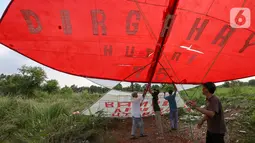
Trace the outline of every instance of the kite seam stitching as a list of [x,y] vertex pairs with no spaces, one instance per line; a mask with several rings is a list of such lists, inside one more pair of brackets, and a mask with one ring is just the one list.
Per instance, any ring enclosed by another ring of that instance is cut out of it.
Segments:
[[208,15],[208,14],[211,8],[215,1],[216,0],[213,0],[213,1],[210,6],[205,15],[209,16]]
[[147,3],[146,1],[144,2],[140,2],[139,0],[139,2],[136,0],[126,0],[132,2],[139,3],[147,5],[155,6],[162,7],[166,7],[168,6],[157,4]]

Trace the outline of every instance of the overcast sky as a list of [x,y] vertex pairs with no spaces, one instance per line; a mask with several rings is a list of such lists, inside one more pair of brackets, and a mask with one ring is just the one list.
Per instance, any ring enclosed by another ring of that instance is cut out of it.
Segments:
[[[35,66],[39,66],[43,68],[47,74],[48,78],[51,79],[57,79],[61,87],[67,85],[69,86],[73,84],[80,86],[84,86],[97,85],[89,80],[91,80],[102,85],[106,86],[111,88],[112,87],[118,83],[118,82],[103,80],[92,79],[88,80],[85,78],[69,75],[49,68],[35,62],[15,52],[0,44],[0,73],[8,74],[17,73],[17,69],[21,67],[22,65]],[[10,0],[0,0],[0,17],[1,17]],[[249,79],[243,79],[246,81],[252,78],[247,78]],[[124,85],[128,85],[128,83],[124,83]]]

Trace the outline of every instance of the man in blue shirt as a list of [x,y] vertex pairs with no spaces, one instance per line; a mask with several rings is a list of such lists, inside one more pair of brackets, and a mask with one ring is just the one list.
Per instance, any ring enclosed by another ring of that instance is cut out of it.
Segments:
[[173,130],[177,130],[178,124],[178,115],[177,104],[175,99],[177,90],[175,86],[173,87],[175,87],[175,91],[171,90],[169,90],[169,96],[166,97],[164,92],[164,99],[167,100],[168,100],[170,109],[170,117],[171,129]]

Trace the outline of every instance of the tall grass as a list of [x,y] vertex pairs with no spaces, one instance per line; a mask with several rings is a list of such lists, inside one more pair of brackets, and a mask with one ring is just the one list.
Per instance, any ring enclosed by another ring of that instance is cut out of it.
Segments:
[[[101,112],[96,116],[71,115],[73,111],[82,110],[93,104],[100,96],[99,94],[94,94],[90,95],[85,91],[82,93],[75,93],[71,94],[69,93],[55,94],[53,95],[38,91],[33,99],[24,99],[20,97],[16,97],[0,96],[0,142],[7,143],[31,143],[76,142],[83,142],[88,139],[92,142],[99,142],[105,138],[103,138],[104,132],[109,126],[110,120],[103,118]],[[227,88],[217,88],[216,95],[219,96],[225,108],[233,107],[243,109],[243,116],[239,120],[240,124],[244,125],[244,128],[254,133],[255,119],[255,87],[247,87],[237,88],[239,89]],[[200,87],[196,89],[187,90],[188,96],[181,94],[191,100],[196,100],[200,106],[205,104],[205,97],[201,94],[202,88]],[[249,142],[253,140],[252,136],[247,136]],[[248,121],[248,125],[243,123]]]
[[104,129],[107,121],[101,117],[93,117],[78,115],[72,115],[72,112],[76,110],[83,110],[87,106],[91,105],[97,98],[98,100],[99,95],[89,95],[86,93],[71,95],[50,95],[43,93],[37,93],[38,98],[32,99],[26,99],[10,97],[0,97],[0,142],[16,142],[23,143],[30,142],[28,143],[39,142],[60,142],[64,140],[75,140],[79,138],[85,139],[90,137],[94,133]]

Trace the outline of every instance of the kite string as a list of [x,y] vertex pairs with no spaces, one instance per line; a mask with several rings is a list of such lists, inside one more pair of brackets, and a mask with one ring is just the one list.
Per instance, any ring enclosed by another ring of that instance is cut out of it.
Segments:
[[[136,73],[147,67],[147,66],[151,64],[150,62],[149,64],[148,64],[141,68],[135,71],[121,81],[118,82],[115,86],[111,88],[107,87],[107,88],[109,88],[111,90],[117,85],[124,81],[131,76]],[[85,78],[88,80],[92,82],[102,86],[105,87],[107,86],[105,86],[104,85],[94,82],[96,81],[89,80],[91,79]],[[85,109],[81,112],[85,112],[86,110]],[[99,99],[99,100],[103,98],[103,96]],[[90,109],[92,106],[92,105],[88,108]],[[146,88],[147,88],[150,86],[148,85]],[[106,94],[110,92],[109,90]]]
[[[213,61],[210,66],[206,72],[206,73],[202,79],[201,82],[202,84],[204,80],[210,71],[210,70],[216,62],[216,61],[221,53],[225,47],[225,45],[224,45],[217,54],[213,60]],[[194,96],[197,92],[199,88],[199,86],[197,86],[195,91],[194,92],[192,96]]]
[[[143,69],[147,66],[151,64],[151,63],[143,67],[132,73],[124,79],[124,80],[131,76],[139,71]],[[161,63],[159,61],[159,63],[162,67],[163,69],[166,73],[169,78],[173,81],[171,77]],[[193,133],[191,129],[191,124],[189,121],[190,125],[189,123],[191,133],[192,139],[193,141]],[[184,88],[182,84],[180,84],[182,89],[183,89],[186,94],[187,95],[188,95],[185,88]],[[149,83],[146,88],[147,88],[147,90],[150,85]],[[190,113],[188,113],[188,117],[190,118]],[[118,84],[122,82],[123,80],[119,82],[118,83]],[[91,82],[93,82],[97,84],[99,83],[97,83],[93,81]],[[100,84],[98,84],[102,86],[105,86]],[[110,92],[109,90],[107,93]],[[92,81],[89,79],[88,79],[88,80]],[[84,109],[83,113],[85,111]],[[178,78],[177,76],[176,78]],[[110,89],[112,89],[111,87]],[[185,99],[186,101],[186,98]]]
[[[163,56],[166,60],[171,69],[172,69],[173,73],[177,79],[181,84],[180,84],[181,86],[181,87],[185,93],[188,98],[188,93],[187,93],[185,88],[184,88],[182,83],[180,81],[180,80],[177,75],[173,68],[169,62],[164,54],[163,55]],[[193,135],[191,120],[190,120],[189,124],[191,135],[192,140],[194,140],[194,133]],[[191,119],[191,112],[188,112],[188,118]],[[184,100],[188,100],[189,99],[184,97]],[[168,74],[167,74],[168,76],[170,75]],[[162,67],[164,68],[163,65]]]
[[[151,28],[151,27],[148,22],[140,7],[140,6],[137,1],[138,0],[135,0],[137,6],[139,10],[142,15],[144,21],[146,25],[146,26],[150,32],[153,37],[154,37],[155,41],[157,41],[157,38],[155,34]],[[141,68],[128,76],[128,77],[127,76],[124,80],[136,73],[137,72],[145,68],[147,66],[151,64],[151,63],[145,66],[145,67]],[[168,73],[169,72],[166,72],[166,69],[161,65],[165,71],[170,79],[173,81]],[[185,92],[186,94],[187,95],[188,95],[185,89],[181,83],[181,86]],[[168,63],[172,69],[174,73],[175,73],[173,69],[169,63]],[[192,138],[193,140],[193,134],[191,130]],[[118,83],[118,84],[122,82],[123,80]],[[146,87],[149,88],[147,87],[151,84],[149,83],[150,84]],[[177,79],[177,76],[176,77]]]
[[[149,23],[146,18],[142,11],[138,2],[136,1],[138,0],[135,0],[137,6],[142,16],[147,28],[148,28],[149,31],[153,36],[156,42],[157,40],[157,38],[155,34],[151,28],[151,25],[150,27]],[[161,65],[162,67],[165,71],[170,79],[173,81],[168,73],[165,68]],[[181,86],[183,89],[186,95],[188,96],[188,95],[182,84],[181,85]],[[168,63],[172,69],[173,71],[174,73],[174,71],[171,65]],[[193,140],[193,134],[191,130],[192,138]],[[164,55],[163,52],[162,54]],[[191,129],[191,124],[190,127]],[[177,79],[177,76],[176,77]]]
[[138,1],[136,0],[133,1],[135,2],[138,9],[140,13],[141,14],[146,26],[147,27],[149,32],[154,39],[157,44],[157,37],[155,33],[153,31],[148,21],[141,8]]
[[[137,6],[142,16],[147,28],[148,28],[149,31],[153,36],[156,42],[157,42],[157,38],[155,34],[151,28],[151,25],[150,27],[149,23],[143,13],[137,1],[138,0],[135,0]],[[166,70],[161,64],[160,62],[159,62],[162,67],[167,74],[168,76],[172,81],[174,83],[172,79]],[[192,139],[193,140],[194,140],[193,133],[191,129],[191,122],[190,124],[190,128]],[[188,95],[185,89],[182,85],[181,83],[181,86],[183,89],[186,95],[188,96]],[[188,114],[188,115],[190,119],[190,114]],[[170,63],[169,65],[171,66]],[[173,68],[172,69],[174,72]]]
[[[225,44],[219,51],[213,60],[211,64],[205,74],[201,81],[202,84],[204,81],[204,80],[210,71],[213,66],[216,62],[216,61],[225,47]],[[198,90],[199,88],[198,86],[192,96],[194,96]]]
[[[189,125],[191,137],[192,140],[194,140],[194,133],[193,135],[191,120],[189,120]],[[159,61],[159,63],[167,74],[169,78],[173,81],[171,78],[171,77],[161,63]],[[185,88],[184,88],[182,83],[180,83],[181,87],[185,93],[188,98],[188,95]],[[188,111],[188,118],[191,119],[191,111]],[[176,76],[174,76],[177,78],[178,81],[180,79]],[[185,96],[184,100],[188,100]],[[176,87],[175,84],[174,86]],[[173,83],[174,85],[174,82]],[[177,91],[177,88],[176,89]],[[181,94],[180,95],[181,97]]]
[[150,63],[146,65],[133,72],[125,78],[122,80],[117,82],[117,84],[115,84],[115,86],[114,86],[110,88],[111,87],[106,87],[106,86],[98,83],[85,77],[86,79],[94,83],[107,88],[111,89],[111,90],[117,85],[124,81],[128,78],[135,74],[136,73],[142,70],[147,67],[147,66],[151,64],[152,63]]

